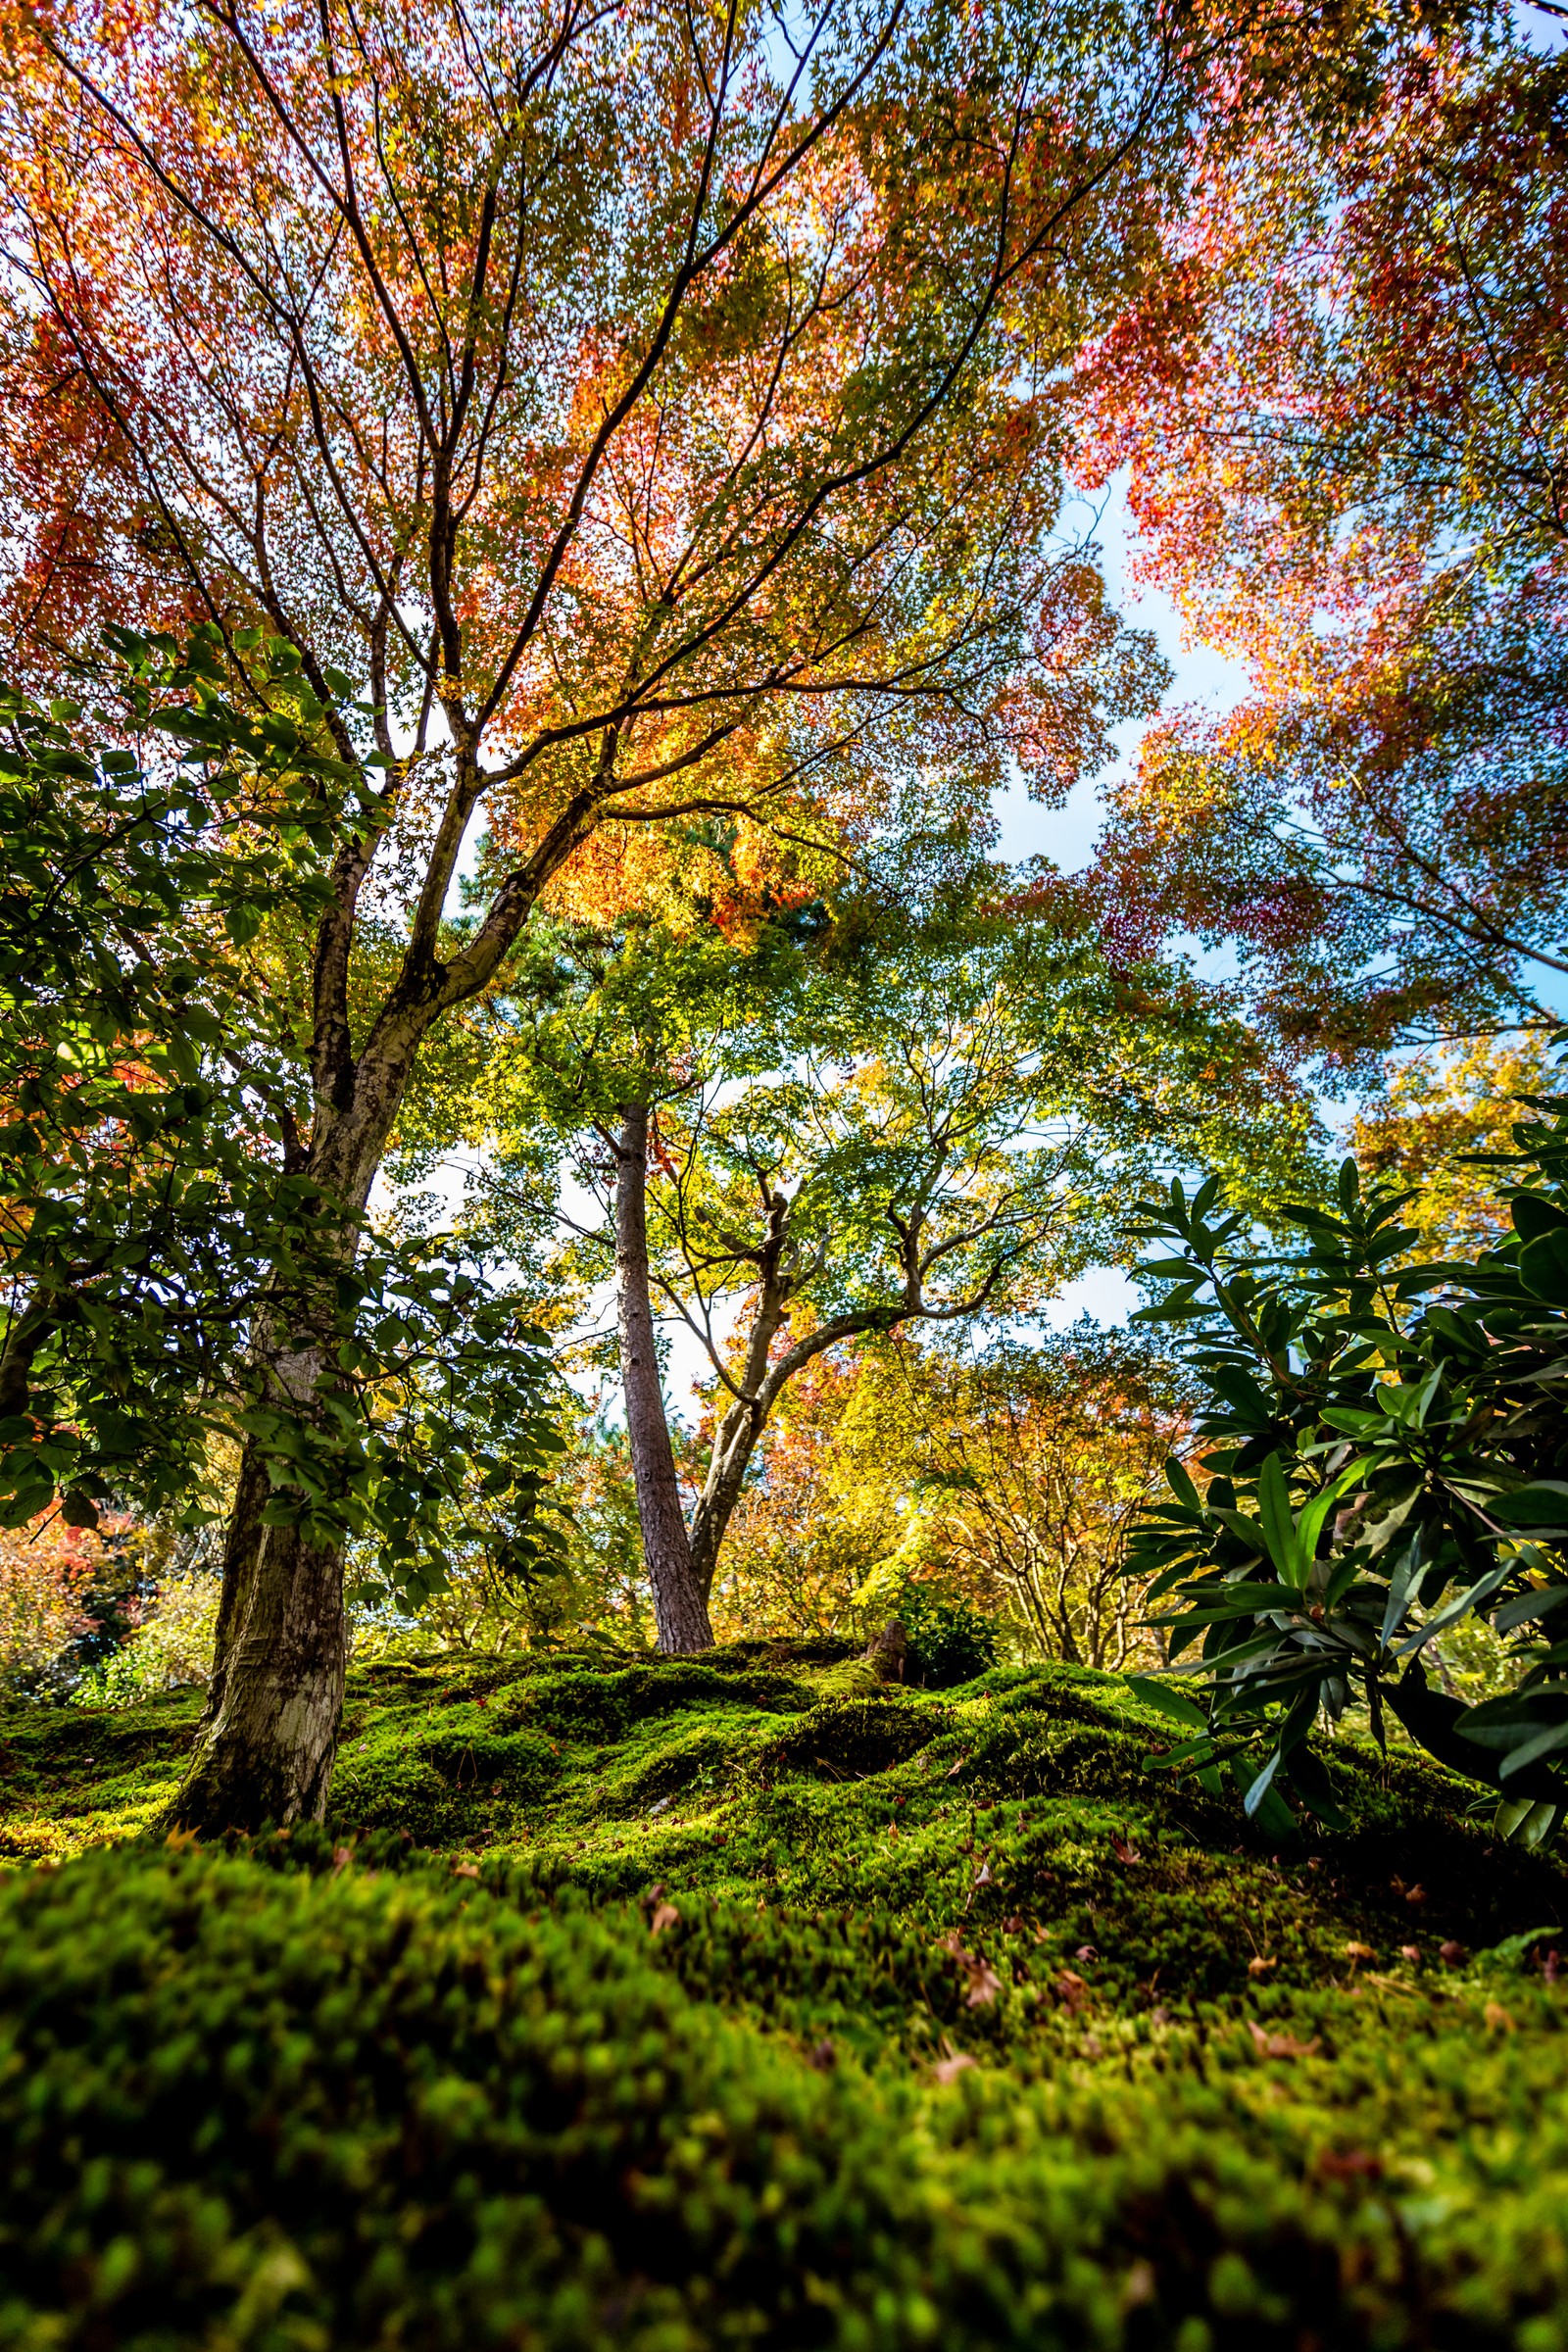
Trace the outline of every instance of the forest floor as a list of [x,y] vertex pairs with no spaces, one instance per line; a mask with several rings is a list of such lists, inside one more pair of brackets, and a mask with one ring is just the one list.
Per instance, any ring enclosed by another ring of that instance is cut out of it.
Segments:
[[683,1662],[567,1653],[390,1663],[353,1674],[328,1825],[208,1850],[160,1837],[199,1702],[182,1696],[127,1712],[12,1710],[0,1724],[0,2347],[452,2345],[970,2344],[1333,2352],[1341,2345],[1568,2352],[1568,1877],[1554,1860],[1493,1841],[1467,1788],[1417,1758],[1340,1741],[1322,1751],[1350,1829],[1265,1841],[1232,1802],[1156,1768],[1169,1732],[1117,1680],[1063,1668],[995,1670],[953,1691],[888,1690],[831,1651],[748,1643]]

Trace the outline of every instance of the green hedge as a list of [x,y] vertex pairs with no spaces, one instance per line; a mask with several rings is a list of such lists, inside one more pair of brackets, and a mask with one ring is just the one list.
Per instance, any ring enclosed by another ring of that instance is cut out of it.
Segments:
[[699,1914],[529,1912],[463,1878],[341,1864],[302,1838],[313,1871],[238,1856],[120,1849],[0,1886],[0,2346],[329,2352],[360,2346],[624,2347],[661,2352],[705,2346],[1031,2347],[1033,2352],[1336,2352],[1343,2346],[1561,2352],[1568,2339],[1561,2185],[1568,2173],[1568,2042],[1549,1987],[1507,1986],[1507,2023],[1483,2008],[1483,1987],[1411,2006],[1369,1990],[1322,1994],[1320,2051],[1270,2056],[1236,2019],[1172,2036],[1146,2023],[1123,2049],[1029,2084],[975,2067],[943,2082],[906,2060],[878,2071],[730,2019],[684,1989],[739,1932]]

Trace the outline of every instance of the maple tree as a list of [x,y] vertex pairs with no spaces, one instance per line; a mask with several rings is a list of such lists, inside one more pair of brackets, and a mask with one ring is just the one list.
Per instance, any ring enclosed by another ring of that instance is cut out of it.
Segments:
[[[1274,1102],[1222,1013],[1152,967],[1132,993],[1104,969],[1087,926],[1050,876],[1010,877],[962,849],[942,863],[925,907],[908,901],[912,845],[893,842],[877,882],[724,932],[710,922],[539,935],[539,957],[490,1008],[491,1050],[466,1071],[467,1101],[442,1100],[430,1136],[459,1127],[479,1156],[471,1172],[479,1252],[525,1264],[560,1327],[612,1287],[618,1339],[614,1349],[662,1646],[706,1647],[719,1551],[770,1416],[816,1358],[865,1334],[1026,1316],[1095,1256],[1117,1252],[1116,1218],[1160,1145],[1202,1149],[1223,1140],[1211,1094],[1223,1068],[1233,1155],[1264,1189],[1271,1158],[1299,1158],[1299,1102]],[[702,1443],[676,1446],[663,1392],[660,1329],[697,1341],[711,1373]],[[553,1257],[547,1237],[563,1212],[576,1239]]]
[[1031,1345],[1005,1338],[965,1356],[902,1352],[896,1369],[909,1382],[912,1430],[904,1467],[924,1524],[920,1541],[935,1575],[1012,1627],[1022,1650],[1109,1672],[1161,1661],[1158,1640],[1147,1630],[1143,1593],[1126,1575],[1127,1547],[1142,1509],[1158,1491],[1164,1460],[1183,1439],[1183,1392],[1170,1367],[1125,1337],[1082,1323]]
[[[245,687],[244,629],[257,618],[296,649],[337,754],[375,786],[374,808],[339,849],[302,1012],[312,1083],[306,1174],[338,1206],[345,1260],[423,1037],[494,977],[551,877],[610,814],[624,828],[685,807],[764,810],[783,792],[830,798],[840,748],[876,721],[891,762],[965,761],[975,783],[1034,750],[1040,580],[1056,481],[1038,395],[1056,357],[1046,284],[1075,300],[1129,245],[1127,158],[1175,118],[1174,43],[1136,16],[1042,25],[1006,11],[828,12],[797,28],[740,15],[609,19],[586,7],[420,20],[389,5],[357,14],[208,8],[115,20],[62,13],[18,27],[4,136],[13,285],[5,402],[19,547],[11,612],[41,663],[109,612],[212,619]],[[340,1547],[264,1521],[258,1462],[241,1471],[211,1715],[182,1804],[190,1821],[286,1819],[321,1803],[338,1714],[343,1650]],[[511,861],[480,923],[453,940],[442,917],[463,838],[482,797]],[[271,1343],[274,1375],[307,1415],[324,1372],[319,1349]],[[364,693],[364,720],[346,714],[329,671]]]
[[1179,712],[1153,731],[1113,808],[1102,859],[1106,905],[1145,949],[1169,926],[1235,943],[1263,1011],[1296,1049],[1349,1067],[1397,1037],[1544,1022],[1543,993],[1562,971],[1568,850],[1562,819],[1564,569],[1564,106],[1568,65],[1503,18],[1418,44],[1351,122],[1326,131],[1307,106],[1283,102],[1268,141],[1209,146],[1196,161],[1193,210],[1121,321],[1084,357],[1085,466],[1100,475],[1126,465],[1146,572],[1171,590],[1195,631],[1249,662],[1255,692],[1227,719]]
[[[333,753],[372,789],[341,844],[296,1013],[312,1089],[303,1167],[345,1269],[421,1046],[441,1019],[493,982],[547,887],[596,833],[717,809],[777,823],[831,812],[846,751],[875,739],[888,779],[924,773],[978,793],[1017,761],[1051,790],[1056,650],[1049,590],[1062,360],[1139,259],[1214,64],[1269,88],[1314,29],[1259,11],[1181,28],[1161,11],[829,5],[817,18],[530,7],[415,18],[392,1],[254,13],[222,0],[189,10],[62,10],[11,21],[4,109],[9,606],[24,658],[48,671],[107,615],[216,628],[239,697],[257,694],[243,641],[257,622],[295,650]],[[191,1823],[289,1819],[323,1802],[343,1683],[341,1543],[268,1515],[259,1451],[239,1476],[212,1704],[181,1808]],[[252,1338],[298,1426],[326,1411],[335,1378],[318,1342],[296,1347],[264,1315]],[[455,932],[444,915],[462,846],[481,800],[507,862],[481,918]],[[1350,9],[1329,27],[1334,66],[1388,39],[1379,16]]]
[[0,1531],[0,1686],[10,1693],[33,1690],[46,1682],[74,1643],[88,1632],[91,1622],[84,1605],[97,1576],[101,1544],[94,1531],[73,1528],[54,1515],[36,1527]]
[[1160,1663],[1159,1638],[1147,1632],[1142,1592],[1122,1572],[1139,1506],[1160,1488],[1163,1458],[1182,1433],[1182,1383],[1148,1346],[1081,1320],[1062,1332],[945,1334],[906,1327],[892,1339],[853,1342],[807,1367],[781,1398],[759,1442],[756,1464],[727,1533],[711,1597],[715,1620],[729,1634],[865,1635],[894,1617],[917,1625],[929,1605],[956,1604],[1005,1635],[1011,1654],[1046,1656],[1111,1670]]

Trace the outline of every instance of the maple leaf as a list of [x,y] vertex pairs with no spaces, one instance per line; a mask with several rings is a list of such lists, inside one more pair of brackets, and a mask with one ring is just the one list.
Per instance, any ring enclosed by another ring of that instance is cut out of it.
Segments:
[[1383,2161],[1375,2154],[1365,2150],[1340,2151],[1324,2150],[1317,2156],[1315,2168],[1324,2178],[1346,2180],[1361,2179],[1372,2180],[1380,2179],[1384,2171]]

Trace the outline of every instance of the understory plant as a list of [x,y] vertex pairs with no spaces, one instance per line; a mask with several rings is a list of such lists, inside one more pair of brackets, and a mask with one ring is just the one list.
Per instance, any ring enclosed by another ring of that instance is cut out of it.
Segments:
[[[1308,1735],[1363,1699],[1381,1740],[1389,1713],[1435,1758],[1498,1793],[1498,1828],[1533,1842],[1549,1834],[1568,1793],[1556,1765],[1568,1743],[1568,1094],[1523,1098],[1512,1152],[1495,1160],[1511,1229],[1504,1243],[1465,1263],[1411,1263],[1414,1230],[1399,1220],[1410,1195],[1363,1187],[1353,1158],[1343,1162],[1333,1205],[1297,1204],[1287,1213],[1304,1238],[1298,1250],[1262,1256],[1249,1221],[1224,1207],[1218,1178],[1145,1205],[1136,1234],[1168,1250],[1145,1268],[1164,1292],[1140,1317],[1170,1326],[1200,1386],[1197,1459],[1168,1463],[1169,1499],[1149,1508],[1129,1547],[1127,1573],[1149,1579],[1174,1670],[1200,1684],[1204,1704],[1166,1685],[1141,1684],[1188,1733],[1165,1762],[1208,1776],[1228,1766],[1264,1828],[1289,1829],[1286,1787],[1323,1820],[1336,1820],[1328,1780]],[[1517,1677],[1503,1693],[1467,1706],[1428,1679],[1436,1642],[1466,1619],[1510,1638]]]

